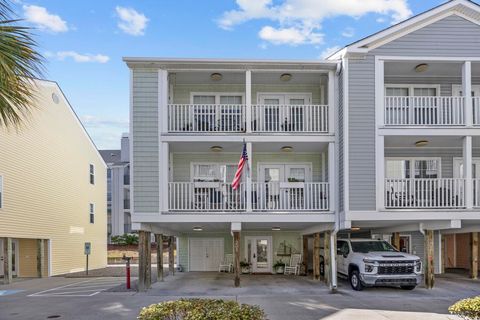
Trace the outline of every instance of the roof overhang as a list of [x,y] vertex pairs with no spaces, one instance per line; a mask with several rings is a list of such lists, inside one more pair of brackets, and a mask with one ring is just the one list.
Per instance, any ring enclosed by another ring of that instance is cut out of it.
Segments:
[[349,58],[362,57],[370,51],[406,35],[447,17],[454,15],[459,16],[473,23],[480,25],[480,6],[472,1],[466,0],[452,0],[406,20],[376,33],[353,43],[338,51],[331,55],[327,59],[335,61],[344,58]]
[[247,70],[294,70],[303,71],[301,70],[316,71],[335,70],[339,61],[331,60],[258,60],[226,59],[201,59],[179,58],[160,58],[138,57],[124,57],[123,60],[130,68],[154,68],[170,70],[208,70],[221,69],[242,71]]

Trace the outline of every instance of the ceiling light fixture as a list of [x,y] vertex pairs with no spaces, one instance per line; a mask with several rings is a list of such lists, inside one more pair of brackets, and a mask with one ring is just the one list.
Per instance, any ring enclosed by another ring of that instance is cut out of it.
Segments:
[[223,76],[221,73],[212,73],[210,76],[211,80],[214,81],[218,81],[222,80]]
[[280,80],[286,82],[290,81],[292,78],[292,74],[288,73],[285,73],[280,75]]
[[423,147],[427,145],[428,145],[429,141],[428,143],[428,140],[418,140],[420,141],[416,141],[415,144],[416,147]]
[[272,227],[272,231],[280,231],[281,229],[281,228],[277,226],[273,226],[275,227]]
[[193,231],[198,231],[196,232],[203,231],[203,228],[199,226],[195,226],[194,228],[193,226]]
[[293,147],[289,146],[283,146],[282,148],[281,146],[281,151],[286,152],[291,152],[293,151]]
[[219,146],[213,146],[209,149],[213,152],[221,152],[223,149],[223,147]]
[[351,227],[351,231],[359,231],[360,229],[360,227]]
[[416,65],[414,69],[417,73],[421,73],[424,72],[428,70],[429,66],[427,63],[423,63]]

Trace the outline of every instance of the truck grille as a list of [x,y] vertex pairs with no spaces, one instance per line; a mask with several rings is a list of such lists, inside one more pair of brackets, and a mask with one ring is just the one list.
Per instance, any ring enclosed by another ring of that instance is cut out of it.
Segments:
[[381,262],[378,268],[378,274],[409,274],[414,273],[415,264],[414,261],[390,261],[386,262]]

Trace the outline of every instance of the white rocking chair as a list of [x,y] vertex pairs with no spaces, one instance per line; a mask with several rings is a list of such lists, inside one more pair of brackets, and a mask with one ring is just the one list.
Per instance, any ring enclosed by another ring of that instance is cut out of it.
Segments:
[[226,272],[231,272],[233,269],[233,254],[226,254],[224,260],[220,265],[219,268],[219,272],[225,271]]
[[302,259],[302,255],[300,254],[292,254],[288,265],[285,265],[284,272],[285,275],[290,274],[299,275],[300,273],[300,266]]

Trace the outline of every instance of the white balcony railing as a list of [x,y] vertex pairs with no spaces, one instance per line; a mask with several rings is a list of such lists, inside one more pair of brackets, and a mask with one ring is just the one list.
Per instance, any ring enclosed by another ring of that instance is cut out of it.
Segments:
[[246,128],[245,109],[245,105],[219,105],[197,104],[170,104],[168,107],[168,131],[171,132],[232,132],[244,132]]
[[478,125],[480,125],[480,97],[476,96],[478,97],[473,97],[473,124]]
[[446,178],[442,179],[385,179],[385,208],[461,208],[465,207],[465,179],[451,178]]
[[456,125],[465,125],[465,97],[441,96],[418,96],[414,97],[394,96],[389,96],[385,98],[384,125],[391,125],[437,126]]
[[253,198],[252,209],[260,211],[279,211],[298,210],[327,211],[329,208],[329,184],[325,182],[304,182],[280,183],[276,182],[260,183],[257,182],[252,185]]
[[[170,182],[168,191],[169,201],[169,211],[176,211],[210,212],[221,211],[246,211],[247,207],[247,200],[246,183],[241,183],[239,189],[235,190],[232,189],[230,183],[210,182]],[[329,184],[324,182],[317,182],[267,183],[260,183],[252,182],[252,209],[255,211],[325,211],[329,210]]]
[[328,126],[328,105],[252,105],[252,131],[257,132],[284,132],[327,133],[329,129]]
[[245,184],[243,182],[237,190],[233,190],[230,183],[210,182],[169,182],[169,210],[174,211],[241,211],[246,209],[246,202],[245,198],[246,194]]

